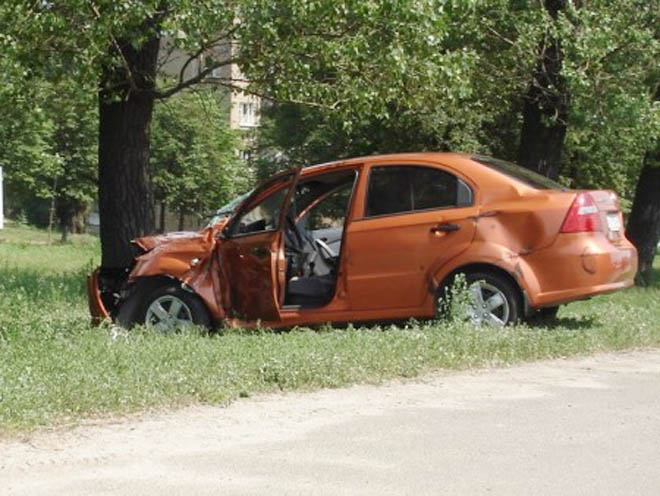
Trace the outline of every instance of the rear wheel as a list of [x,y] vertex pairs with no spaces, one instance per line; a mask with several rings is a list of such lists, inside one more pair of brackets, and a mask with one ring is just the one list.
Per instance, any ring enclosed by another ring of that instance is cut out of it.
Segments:
[[122,306],[119,311],[118,320],[122,325],[129,328],[135,325],[143,325],[164,333],[169,333],[179,329],[195,325],[211,328],[211,319],[204,303],[193,293],[184,290],[176,284],[166,284],[141,292],[139,286],[133,294]]
[[[518,322],[522,314],[522,299],[519,289],[505,277],[496,273],[478,271],[464,274],[467,290],[465,296],[465,302],[464,311],[468,320],[477,325],[490,325],[500,327]],[[447,295],[452,293],[443,288],[442,294],[437,295],[437,314],[447,313]]]

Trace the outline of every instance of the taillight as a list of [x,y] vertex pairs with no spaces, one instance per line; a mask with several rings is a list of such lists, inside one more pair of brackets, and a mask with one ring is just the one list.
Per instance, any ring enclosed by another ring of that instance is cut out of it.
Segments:
[[587,232],[594,232],[603,230],[597,206],[591,196],[588,193],[584,192],[578,194],[573,202],[563,223],[560,232],[564,233]]

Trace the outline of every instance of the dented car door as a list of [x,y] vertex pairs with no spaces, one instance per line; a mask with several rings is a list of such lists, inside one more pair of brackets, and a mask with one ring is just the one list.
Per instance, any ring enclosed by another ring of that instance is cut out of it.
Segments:
[[285,262],[283,251],[283,232],[284,220],[301,170],[280,175],[252,194],[223,231],[223,240],[218,250],[221,266],[226,274],[230,293],[230,315],[245,320],[257,320],[274,321],[278,320],[284,282]]

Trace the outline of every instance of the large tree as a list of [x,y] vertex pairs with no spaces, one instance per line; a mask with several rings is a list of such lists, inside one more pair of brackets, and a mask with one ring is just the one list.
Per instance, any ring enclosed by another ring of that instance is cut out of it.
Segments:
[[[627,234],[629,238],[637,248],[639,256],[639,269],[637,279],[637,283],[641,285],[647,285],[651,283],[653,270],[653,263],[660,240],[660,132],[657,133],[653,145],[653,149],[647,152],[644,158],[643,166],[637,184],[632,209],[627,227]],[[654,101],[660,104],[660,84],[656,89]]]
[[[28,3],[16,1],[0,5],[0,47],[6,60],[16,61],[8,73],[27,86],[37,72],[50,79],[65,75],[97,84],[100,121],[99,167],[104,267],[122,267],[130,261],[129,239],[154,229],[149,164],[149,126],[155,102],[204,81],[214,69],[240,64],[244,74],[228,71],[214,81],[230,89],[242,89],[281,101],[309,104],[300,132],[309,138],[299,144],[302,159],[313,143],[317,155],[339,156],[363,149],[367,152],[417,148],[458,148],[487,151],[514,159],[517,141],[535,135],[540,150],[529,164],[578,187],[614,187],[625,196],[632,191],[645,150],[653,149],[649,140],[658,114],[643,91],[649,64],[658,57],[657,44],[649,43],[649,33],[657,29],[658,0],[585,1],[535,0],[442,1],[348,0],[214,0],[200,4],[182,0],[113,1],[109,0],[68,0]],[[177,78],[156,78],[169,54],[169,72],[176,68]],[[317,115],[322,127],[314,128]]]
[[[262,153],[271,149],[301,163],[354,154],[429,149],[448,149],[485,152],[516,161],[520,151],[537,159],[522,162],[534,169],[562,179],[567,185],[579,188],[613,188],[625,199],[631,198],[639,168],[640,150],[646,150],[656,113],[649,103],[644,73],[657,61],[658,47],[649,43],[650,30],[655,24],[647,19],[654,6],[638,6],[636,0],[624,0],[624,6],[603,0],[593,0],[577,8],[575,1],[562,3],[491,0],[467,8],[447,3],[444,29],[436,41],[437,51],[443,54],[443,70],[432,73],[437,79],[415,84],[416,74],[409,78],[402,77],[403,85],[379,96],[388,110],[384,114],[381,107],[352,109],[350,104],[334,109],[286,105],[271,108],[267,127],[260,134]],[[271,165],[271,159],[266,155],[264,165]]]
[[[435,1],[357,0],[214,0],[199,3],[186,0],[63,0],[56,2],[24,2],[17,0],[0,6],[1,50],[34,72],[39,71],[54,78],[63,73],[98,82],[99,130],[99,203],[101,218],[102,265],[111,269],[126,266],[131,260],[130,239],[154,230],[153,198],[149,167],[150,124],[155,101],[202,82],[216,69],[238,63],[250,81],[249,91],[288,101],[308,101],[318,105],[338,106],[350,102],[354,109],[378,107],[382,91],[401,91],[402,74],[419,74],[418,84],[438,81],[432,77],[443,55],[434,50],[438,32],[442,32],[443,6]],[[162,85],[157,81],[163,53],[179,59],[177,79]],[[215,81],[231,89],[244,89],[243,75],[229,70],[226,76]],[[407,55],[415,53],[420,64],[410,64]]]

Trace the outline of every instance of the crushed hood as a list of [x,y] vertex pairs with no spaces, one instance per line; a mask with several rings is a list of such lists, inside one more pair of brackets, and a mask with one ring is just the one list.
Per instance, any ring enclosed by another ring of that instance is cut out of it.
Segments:
[[217,243],[216,235],[226,224],[228,219],[223,219],[208,227],[198,232],[186,231],[174,232],[137,238],[132,241],[146,252],[152,251],[157,247],[159,252],[167,251],[176,252],[208,252]]
[[132,241],[146,252],[150,251],[157,247],[164,249],[171,249],[175,251],[179,248],[183,251],[189,251],[197,246],[201,247],[207,244],[208,240],[205,231],[200,232],[175,232],[138,238]]

